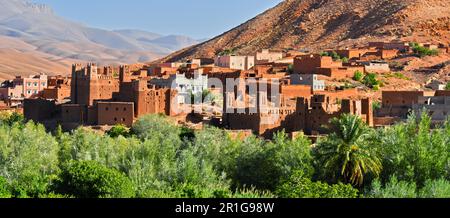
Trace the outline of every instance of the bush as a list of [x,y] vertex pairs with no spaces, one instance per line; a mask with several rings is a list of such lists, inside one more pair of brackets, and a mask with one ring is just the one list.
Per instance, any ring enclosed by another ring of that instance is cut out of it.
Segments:
[[353,78],[353,80],[357,81],[361,81],[363,79],[364,75],[361,71],[355,71]]
[[236,164],[237,168],[233,178],[239,187],[245,187],[254,186],[261,190],[275,190],[280,181],[288,178],[294,171],[299,170],[310,176],[313,174],[312,160],[310,147],[311,143],[305,136],[301,136],[294,140],[288,140],[287,135],[283,132],[278,132],[274,137],[272,142],[265,143],[259,140],[253,141],[247,141],[248,145],[244,145],[237,158]]
[[125,125],[119,124],[114,126],[110,129],[110,130],[106,132],[110,137],[116,138],[120,136],[127,137],[131,136],[130,135],[130,128],[126,127]]
[[11,197],[11,193],[9,184],[7,182],[4,178],[0,176],[0,198],[9,198]]
[[367,194],[366,196],[372,198],[414,198],[417,196],[416,193],[416,185],[417,184],[404,181],[398,181],[396,177],[391,177],[390,181],[386,184],[383,186],[381,182],[378,180],[374,180],[372,184],[371,190]]
[[308,178],[304,176],[303,172],[297,171],[287,180],[278,187],[276,193],[279,197],[286,198],[354,198],[358,197],[358,190],[354,188],[349,184],[345,185],[341,183],[332,185],[328,185],[327,183],[319,182],[313,182]]
[[59,137],[60,150],[59,154],[60,161],[63,163],[69,162],[73,160],[80,161],[88,161],[92,160],[100,163],[108,167],[119,169],[123,163],[123,158],[126,152],[132,145],[141,143],[140,141],[134,138],[126,138],[122,137],[116,138],[111,138],[108,134],[102,135],[95,131],[84,128],[80,128],[69,134],[64,134]]
[[108,168],[94,161],[73,161],[64,166],[60,176],[60,180],[57,186],[61,193],[71,195],[80,198],[130,198],[135,196],[134,188],[130,180],[123,174],[116,170]]
[[407,122],[398,124],[388,128],[379,129],[376,134],[380,141],[378,147],[383,164],[383,170],[381,174],[382,183],[388,181],[393,174],[400,180],[410,182],[414,182],[420,188],[424,186],[427,180],[435,180],[443,178],[448,179],[450,178],[449,170],[450,154],[448,151],[450,148],[450,123],[447,122],[439,128],[432,128],[432,123],[427,111],[423,111],[421,118],[412,113]]
[[440,180],[428,180],[425,184],[425,186],[421,189],[419,193],[419,197],[426,198],[450,198],[450,182],[446,180],[442,179],[438,179]]
[[446,85],[445,90],[450,91],[450,83],[449,81]]
[[[170,140],[170,143],[177,144],[181,142],[179,138],[180,130],[177,126],[170,122],[165,115],[157,114],[151,114],[153,115],[148,115],[140,117],[138,120],[132,127],[132,132],[142,140],[154,140],[163,141]],[[177,137],[171,137],[175,135]]]
[[378,89],[381,84],[381,83],[377,78],[377,74],[373,73],[367,73],[369,74],[365,75],[362,82],[368,87],[371,88],[375,88],[375,86],[378,86]]
[[427,56],[437,56],[439,53],[439,51],[435,49],[431,49],[421,46],[414,44],[412,48],[413,48],[413,50],[414,54],[421,58]]
[[11,112],[7,111],[5,112],[1,112],[0,115],[0,124],[4,123],[5,124],[11,126],[16,123],[20,124],[24,124],[25,120],[25,119],[23,115],[24,114],[20,114],[16,112]]
[[[338,61],[343,60],[335,51],[330,52],[332,53],[328,52],[321,52],[320,55],[322,56],[326,56],[333,57],[331,58],[335,61]],[[348,62],[348,59],[345,60]]]

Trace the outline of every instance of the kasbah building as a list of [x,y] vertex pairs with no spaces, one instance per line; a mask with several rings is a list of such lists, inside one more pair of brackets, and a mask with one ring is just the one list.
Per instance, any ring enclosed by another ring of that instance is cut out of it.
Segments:
[[[86,65],[74,64],[70,76],[47,77],[43,75],[26,78],[17,77],[14,81],[6,81],[0,89],[2,108],[22,108],[26,118],[43,124],[51,129],[61,125],[64,130],[71,130],[83,125],[104,129],[119,124],[130,126],[140,117],[147,114],[164,114],[171,117],[180,124],[187,125],[193,128],[200,128],[205,125],[212,125],[226,129],[233,135],[246,135],[255,134],[269,139],[275,132],[283,130],[294,138],[298,134],[306,134],[313,138],[328,133],[327,126],[331,118],[338,117],[345,113],[357,115],[371,127],[387,126],[407,118],[411,110],[418,112],[424,108],[430,111],[434,122],[444,122],[450,112],[450,91],[439,90],[427,91],[383,91],[380,106],[374,111],[374,100],[360,94],[359,88],[341,88],[328,85],[330,81],[352,79],[357,71],[363,73],[389,71],[389,60],[403,54],[412,52],[407,42],[395,42],[372,42],[362,48],[335,50],[325,50],[348,60],[347,62],[336,61],[328,55],[309,53],[276,51],[267,49],[244,56],[229,55],[216,57],[211,59],[201,57],[183,62],[166,63],[146,65],[112,66],[101,67],[92,63]],[[37,81],[41,86],[32,89],[32,93],[22,93],[28,81]],[[214,97],[214,102],[204,102],[192,101],[205,93]],[[438,48],[443,52],[448,52],[448,48]]]

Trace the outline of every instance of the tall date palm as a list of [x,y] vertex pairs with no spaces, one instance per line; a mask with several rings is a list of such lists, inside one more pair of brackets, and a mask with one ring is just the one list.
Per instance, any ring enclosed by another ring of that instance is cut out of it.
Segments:
[[378,158],[374,149],[369,144],[367,140],[370,130],[358,116],[344,114],[339,118],[335,118],[330,121],[332,132],[326,139],[318,143],[317,148],[317,154],[319,159],[319,163],[327,175],[330,175],[335,178],[356,186],[361,186],[364,181],[364,176],[369,173],[373,173],[377,177],[380,173],[382,168],[380,159]]

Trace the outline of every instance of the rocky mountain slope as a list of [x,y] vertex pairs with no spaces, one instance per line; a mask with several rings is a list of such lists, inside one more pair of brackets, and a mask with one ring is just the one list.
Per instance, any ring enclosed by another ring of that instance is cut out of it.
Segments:
[[225,49],[236,49],[238,54],[251,54],[262,48],[285,49],[303,49],[315,51],[327,48],[344,47],[367,43],[367,41],[378,40],[401,39],[450,43],[450,0],[285,0],[274,8],[270,9],[245,23],[217,37],[205,42],[174,53],[159,61],[175,61],[192,57],[212,57],[219,52]]
[[31,3],[26,0],[0,0],[0,77],[4,78],[16,74],[27,74],[39,72],[58,72],[63,69],[70,70],[70,61],[91,61],[103,64],[144,62],[160,58],[182,48],[199,43],[199,41],[185,36],[166,36],[139,30],[120,30],[112,31],[89,27],[85,25],[67,20],[55,14],[49,6]]

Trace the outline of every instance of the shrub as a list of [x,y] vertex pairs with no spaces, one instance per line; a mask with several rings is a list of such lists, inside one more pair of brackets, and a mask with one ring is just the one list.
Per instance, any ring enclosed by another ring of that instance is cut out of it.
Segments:
[[378,86],[378,89],[381,83],[377,78],[377,74],[373,73],[369,73],[364,77],[362,82],[368,87],[371,88],[375,88],[373,87]]
[[0,176],[0,198],[9,198],[11,197],[11,193],[9,184],[7,182],[4,178]]
[[134,188],[130,180],[123,174],[116,170],[108,168],[94,161],[73,161],[64,166],[60,176],[60,181],[58,184],[58,189],[61,193],[71,195],[78,198],[128,198],[135,197]]
[[439,51],[435,49],[431,49],[421,46],[416,43],[409,44],[412,46],[412,47],[414,54],[418,56],[418,57],[433,56],[437,56],[439,53]]
[[294,171],[299,170],[310,176],[313,174],[312,160],[310,147],[311,143],[305,136],[301,136],[294,140],[288,140],[287,135],[283,132],[278,132],[274,137],[272,142],[265,143],[259,140],[253,141],[247,141],[248,145],[243,145],[244,147],[237,158],[236,169],[234,180],[238,185],[238,187],[243,187],[254,186],[259,189],[264,190],[275,190],[280,181],[288,178]]
[[[336,61],[342,60],[342,58],[334,51],[330,52],[332,53],[328,52],[321,52],[320,55],[323,56],[327,56],[332,57],[333,60]],[[348,59],[346,59],[347,61],[348,63]]]
[[293,74],[294,72],[294,65],[293,64],[289,64],[287,70],[288,74]]
[[364,75],[361,71],[355,71],[353,78],[353,80],[357,81],[361,81],[363,79]]
[[377,101],[374,101],[372,105],[372,109],[375,111],[381,109],[381,106],[382,108],[381,102]]
[[407,121],[388,128],[379,129],[376,134],[380,141],[378,146],[377,146],[383,161],[383,169],[381,176],[383,182],[387,182],[393,174],[400,180],[410,182],[414,182],[419,188],[423,187],[426,181],[439,179],[443,177],[449,180],[450,176],[448,172],[450,160],[450,154],[447,152],[450,147],[450,124],[448,121],[439,128],[432,128],[432,121],[426,109],[420,117],[416,117],[415,113],[411,114]]
[[445,90],[446,90],[450,91],[450,83],[449,81],[446,85]]
[[320,54],[319,52],[320,56],[329,56],[331,55],[327,52],[320,52]]
[[0,124],[3,123],[7,125],[11,126],[16,123],[20,124],[24,124],[25,120],[24,116],[23,115],[16,112],[11,112],[7,111],[5,112],[1,112],[0,115]]
[[390,181],[386,184],[383,186],[381,182],[379,180],[375,180],[372,182],[372,186],[370,191],[368,192],[366,196],[372,198],[414,198],[417,196],[416,193],[416,185],[417,184],[404,181],[398,181],[396,177],[391,177]]
[[279,197],[286,198],[354,198],[358,197],[358,190],[354,188],[349,184],[345,185],[341,183],[332,185],[328,185],[327,183],[319,182],[313,182],[308,178],[304,176],[303,172],[297,171],[287,180],[278,187],[276,193]]
[[110,129],[110,130],[106,132],[110,137],[116,138],[120,136],[127,137],[131,136],[130,135],[130,128],[126,127],[125,125],[119,124],[114,126]]
[[372,88],[372,90],[376,91],[380,90],[380,85],[374,85]]
[[[165,115],[157,114],[153,114],[151,115],[147,115],[140,118],[138,120],[132,127],[132,132],[141,139],[143,140],[147,139],[148,140],[154,139],[155,140],[163,141],[168,140],[172,141],[169,143],[178,144],[182,141],[179,140],[180,129],[172,123],[169,120]],[[177,137],[171,137],[175,135]]]
[[59,137],[60,150],[59,155],[60,160],[63,164],[72,160],[81,161],[88,161],[92,160],[102,164],[108,167],[119,169],[119,168],[123,163],[122,159],[128,149],[134,144],[138,144],[141,142],[134,138],[123,138],[125,137],[111,138],[108,134],[102,135],[92,130],[84,128],[80,128],[69,134],[64,134]]
[[421,189],[419,193],[419,197],[426,198],[450,198],[450,182],[446,180],[442,179],[438,179],[440,180],[428,180],[425,184],[425,186]]

